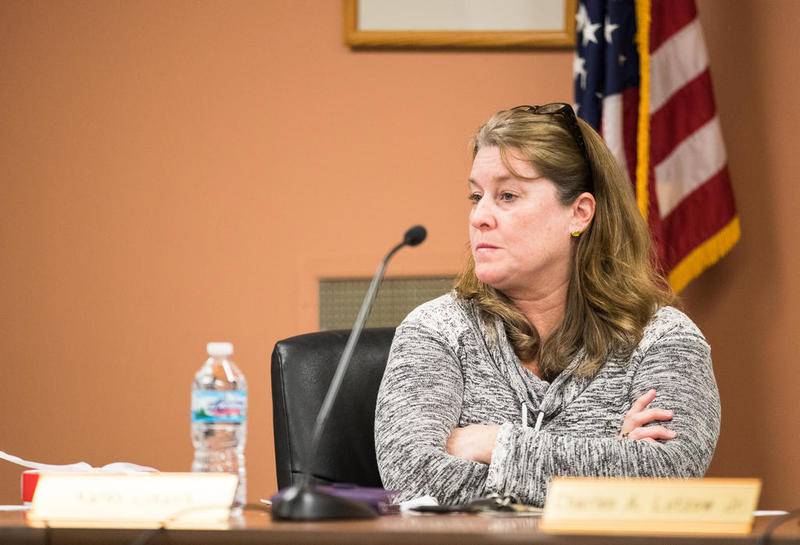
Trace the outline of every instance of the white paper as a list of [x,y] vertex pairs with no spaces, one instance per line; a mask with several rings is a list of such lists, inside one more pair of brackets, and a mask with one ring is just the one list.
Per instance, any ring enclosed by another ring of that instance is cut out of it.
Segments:
[[95,472],[138,473],[136,472],[156,472],[157,470],[153,468],[125,462],[114,462],[101,467],[96,468],[85,462],[80,462],[71,464],[59,465],[47,464],[25,460],[13,455],[0,451],[0,458],[7,461],[26,468],[45,471],[74,472],[86,471]]
[[401,513],[413,513],[412,509],[421,506],[435,506],[440,504],[437,499],[429,495],[413,498],[400,503],[400,509]]

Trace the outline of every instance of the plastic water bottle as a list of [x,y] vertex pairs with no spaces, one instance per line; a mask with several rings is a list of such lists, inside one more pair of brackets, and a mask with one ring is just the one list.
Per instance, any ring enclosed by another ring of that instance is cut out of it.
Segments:
[[212,342],[207,345],[208,359],[196,374],[192,386],[191,416],[192,438],[195,451],[192,471],[201,472],[227,472],[235,474],[240,478],[233,505],[236,510],[246,503],[246,477],[244,453],[246,438],[247,394],[247,382],[242,372],[230,358],[233,353],[233,345],[227,342]]

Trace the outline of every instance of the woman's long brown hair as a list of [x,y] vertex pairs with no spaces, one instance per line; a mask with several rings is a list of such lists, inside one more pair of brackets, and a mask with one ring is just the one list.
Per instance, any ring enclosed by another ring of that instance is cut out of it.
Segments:
[[536,114],[517,109],[500,111],[477,131],[473,144],[473,157],[483,147],[498,147],[505,165],[513,175],[525,179],[512,169],[507,158],[508,154],[528,160],[539,174],[555,184],[561,204],[569,205],[583,192],[592,192],[596,201],[595,215],[589,228],[578,238],[573,239],[574,249],[564,317],[561,323],[546,339],[542,339],[523,314],[503,293],[479,281],[475,274],[474,260],[471,255],[455,286],[457,296],[473,301],[482,312],[502,319],[508,337],[518,357],[524,362],[536,360],[545,379],[551,379],[560,373],[583,347],[586,356],[575,372],[581,376],[593,376],[609,357],[628,357],[642,338],[643,331],[656,309],[673,301],[674,297],[663,277],[656,271],[649,232],[638,210],[629,179],[599,135],[585,122],[578,120],[590,162],[588,166],[572,134],[556,116]]

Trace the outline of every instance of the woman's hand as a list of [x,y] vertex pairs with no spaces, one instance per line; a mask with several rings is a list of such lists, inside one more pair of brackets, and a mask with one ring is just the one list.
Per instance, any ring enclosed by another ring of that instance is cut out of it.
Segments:
[[666,441],[677,437],[675,432],[663,426],[645,426],[649,423],[672,420],[673,412],[669,410],[659,409],[648,409],[647,407],[656,398],[656,389],[651,389],[636,400],[629,411],[625,415],[619,437],[623,439],[650,441],[662,440]]
[[446,445],[446,449],[448,453],[454,456],[481,463],[490,464],[496,438],[500,428],[498,425],[490,425],[472,424],[465,427],[458,427],[453,430],[448,438]]

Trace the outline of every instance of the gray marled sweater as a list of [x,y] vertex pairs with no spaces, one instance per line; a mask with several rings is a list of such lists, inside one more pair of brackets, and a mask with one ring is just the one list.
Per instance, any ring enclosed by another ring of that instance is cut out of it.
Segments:
[[[397,329],[377,402],[375,434],[378,464],[385,488],[401,491],[399,500],[430,494],[443,503],[456,503],[491,492],[515,495],[527,503],[543,505],[550,477],[561,475],[604,476],[698,477],[704,474],[712,458],[720,427],[720,404],[710,358],[710,349],[700,331],[685,314],[669,306],[656,311],[633,355],[627,360],[609,359],[593,379],[577,378],[570,373],[580,361],[581,354],[550,384],[524,369],[509,343],[499,319],[487,325],[472,304],[448,294],[415,308]],[[617,439],[623,418],[633,401],[652,387],[658,394],[651,406],[675,411],[673,421],[663,424],[678,433],[675,439],[661,443]],[[490,466],[448,455],[444,446],[453,427],[474,424],[501,424]],[[544,416],[538,433],[534,428],[539,412]],[[522,410],[528,410],[527,426],[523,426]]]

